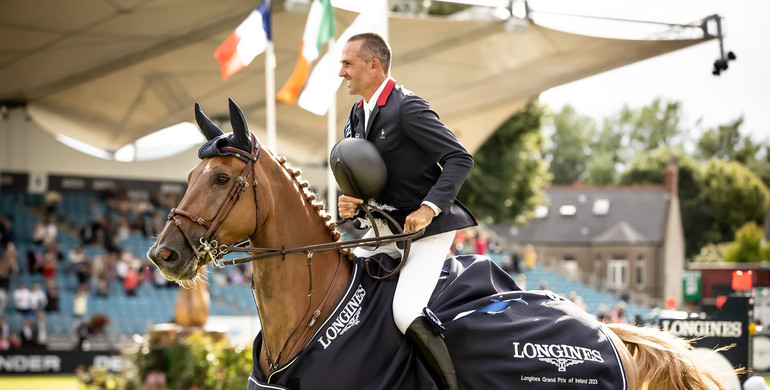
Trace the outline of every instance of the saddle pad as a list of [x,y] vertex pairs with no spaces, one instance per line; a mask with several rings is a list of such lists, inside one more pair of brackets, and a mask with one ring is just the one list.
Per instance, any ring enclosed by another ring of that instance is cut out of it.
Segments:
[[[591,316],[571,302],[548,291],[520,291],[511,277],[485,256],[468,255],[448,259],[441,278],[428,305],[447,329],[445,334],[462,389],[579,389],[608,390],[627,389],[627,381],[617,352],[607,335],[608,330]],[[368,277],[363,270],[363,259],[358,259],[346,294],[306,347],[292,360],[267,377],[255,366],[249,379],[248,389],[355,389],[436,389],[429,372],[422,364],[417,352],[405,340],[393,322],[391,305],[396,278],[379,281]],[[387,267],[395,266],[397,261],[383,255],[380,259]],[[254,341],[254,354],[258,355],[262,340],[261,333]]]

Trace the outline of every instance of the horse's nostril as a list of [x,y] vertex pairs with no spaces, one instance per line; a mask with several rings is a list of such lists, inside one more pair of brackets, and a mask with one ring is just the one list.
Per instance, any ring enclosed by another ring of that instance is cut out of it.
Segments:
[[169,259],[173,254],[174,253],[170,250],[166,248],[165,248],[160,252],[160,256],[163,260],[168,261]]

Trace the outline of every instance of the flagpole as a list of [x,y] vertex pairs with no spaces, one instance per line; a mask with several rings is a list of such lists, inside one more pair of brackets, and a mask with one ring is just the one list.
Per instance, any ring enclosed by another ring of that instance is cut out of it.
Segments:
[[277,153],[276,115],[275,92],[275,67],[276,65],[274,51],[273,42],[269,41],[267,45],[265,59],[265,72],[266,82],[265,80],[266,90],[265,94],[266,100],[266,121],[267,143],[268,148],[274,153]]
[[[329,101],[329,107],[327,113],[327,156],[329,156],[333,147],[336,142],[336,103],[337,91],[335,88],[331,94]],[[337,198],[336,194],[337,184],[330,166],[327,170],[327,210],[332,217],[333,222],[337,220]],[[328,47],[331,48],[335,45],[335,38],[332,36],[328,42]]]

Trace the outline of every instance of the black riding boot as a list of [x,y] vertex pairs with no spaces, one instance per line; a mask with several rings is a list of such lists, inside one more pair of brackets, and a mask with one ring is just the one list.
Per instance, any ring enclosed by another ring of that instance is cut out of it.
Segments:
[[443,337],[436,328],[432,325],[426,317],[420,316],[411,323],[405,334],[407,338],[419,351],[423,361],[431,371],[432,375],[441,389],[448,390],[455,390],[459,389],[454,366],[449,352]]

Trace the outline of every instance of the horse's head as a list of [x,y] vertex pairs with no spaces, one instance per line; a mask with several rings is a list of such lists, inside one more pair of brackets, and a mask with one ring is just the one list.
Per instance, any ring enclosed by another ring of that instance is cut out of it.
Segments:
[[183,280],[196,278],[198,269],[210,261],[224,247],[254,234],[257,227],[257,181],[254,170],[260,149],[259,142],[249,133],[244,115],[238,106],[230,99],[230,118],[234,133],[224,134],[220,128],[204,115],[197,102],[195,106],[196,120],[200,129],[208,141],[199,149],[198,154],[202,161],[188,174],[188,188],[177,208],[171,210],[168,220],[158,239],[146,254],[168,280]]

